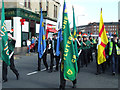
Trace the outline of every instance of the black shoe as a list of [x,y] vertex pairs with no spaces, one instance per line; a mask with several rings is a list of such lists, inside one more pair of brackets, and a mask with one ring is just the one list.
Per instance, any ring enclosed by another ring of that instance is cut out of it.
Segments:
[[5,80],[1,81],[4,83],[8,81],[7,79]]
[[101,74],[102,73],[98,72],[96,73],[94,74],[97,75]]
[[83,68],[83,65],[79,66],[82,68]]
[[49,70],[48,73],[52,73],[52,70]]
[[115,76],[115,72],[113,72],[112,75]]
[[38,68],[37,71],[40,71],[40,68]]
[[59,90],[65,90],[65,88],[59,88]]
[[45,71],[48,71],[48,69],[47,67]]
[[19,73],[16,77],[17,80],[19,80]]
[[65,90],[65,88],[63,88],[60,84],[59,89],[60,90]]
[[54,70],[54,72],[58,72],[58,70]]
[[102,71],[102,73],[105,73],[105,71]]
[[76,88],[76,84],[74,84],[72,88]]

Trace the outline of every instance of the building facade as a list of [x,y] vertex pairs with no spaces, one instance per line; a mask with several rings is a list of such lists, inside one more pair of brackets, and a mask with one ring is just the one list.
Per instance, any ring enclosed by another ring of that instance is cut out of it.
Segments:
[[118,28],[119,39],[120,37],[120,0],[118,3],[118,24],[119,30]]
[[[80,32],[88,34],[99,35],[99,23],[95,22],[91,23],[87,24],[89,25],[79,26],[77,28],[78,32]],[[104,22],[105,28],[109,35],[116,34],[114,33],[118,32],[118,22]]]
[[[56,26],[57,22],[57,18],[60,6],[59,0],[16,0],[14,3],[13,1],[9,2],[6,0],[6,2],[4,2],[5,8],[5,16],[7,29],[9,32],[12,28],[14,30],[12,34],[13,34],[13,35],[16,39],[16,47],[19,47],[26,46],[26,41],[27,39],[31,39],[32,36],[36,36],[36,38],[39,34],[40,19],[40,15],[41,9],[42,7],[42,11],[44,20],[44,25],[45,31],[46,33],[47,25],[51,25]],[[21,19],[25,19],[24,25],[21,25]],[[0,1],[0,9],[2,5],[2,4]]]

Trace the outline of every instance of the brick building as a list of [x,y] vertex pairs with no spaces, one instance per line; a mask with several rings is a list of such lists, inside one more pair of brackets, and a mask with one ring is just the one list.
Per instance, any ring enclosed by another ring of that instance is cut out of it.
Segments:
[[[95,22],[91,23],[87,24],[89,25],[79,26],[77,27],[77,31],[80,32],[89,34],[92,33],[94,35],[98,35],[99,31],[99,23]],[[112,34],[116,33],[117,30],[118,32],[118,22],[104,22],[105,28],[107,32],[108,30],[108,33],[112,35]]]

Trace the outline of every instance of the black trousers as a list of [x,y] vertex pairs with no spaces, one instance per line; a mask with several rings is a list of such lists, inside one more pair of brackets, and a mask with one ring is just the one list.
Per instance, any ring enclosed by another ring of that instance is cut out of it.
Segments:
[[118,56],[118,72],[120,75],[120,56]]
[[88,49],[84,49],[83,51],[82,49],[82,57],[84,64],[84,66],[85,64],[87,68],[88,60]]
[[82,51],[81,54],[80,54],[78,59],[77,62],[78,70],[78,74],[80,71],[80,66],[83,66],[83,62],[82,55]]
[[51,49],[50,52],[50,60],[51,58],[50,65],[50,69],[52,72],[54,63],[54,58],[53,49]]
[[[63,70],[62,72],[60,68],[60,88],[64,89],[66,84],[66,80],[64,79],[64,75]],[[77,82],[76,78],[73,82],[72,80],[73,85],[77,83]]]
[[[47,69],[48,69],[48,65],[46,60],[47,56],[47,53],[45,52],[42,57],[43,58],[43,62],[46,68]],[[41,70],[41,58],[39,58],[39,52],[38,54],[38,70]]]
[[107,57],[106,58],[105,69],[109,68],[110,66],[110,58],[112,57],[109,56]]
[[[10,60],[10,68],[17,77],[19,74],[15,67],[14,60],[14,56],[13,54]],[[3,60],[3,68],[2,72],[4,72],[2,74],[3,80],[7,80],[7,66],[8,66]]]
[[56,70],[58,71],[59,70],[59,66],[60,56],[55,56],[56,60]]
[[84,62],[83,51],[83,49],[79,57],[80,61],[80,64],[82,68],[84,64]]
[[96,64],[97,70],[96,71],[97,73],[101,73],[102,72],[100,71],[105,72],[105,64],[106,62],[103,63],[99,65],[97,61],[97,50],[95,50],[95,54]]
[[88,61],[89,63],[93,61],[93,57],[92,53],[93,49],[92,46],[89,50],[88,48]]

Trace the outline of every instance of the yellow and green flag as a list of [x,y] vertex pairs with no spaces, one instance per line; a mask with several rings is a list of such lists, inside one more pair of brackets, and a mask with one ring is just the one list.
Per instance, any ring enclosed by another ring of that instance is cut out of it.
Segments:
[[100,64],[104,63],[106,60],[105,48],[108,42],[108,37],[107,39],[106,31],[104,25],[102,14],[102,8],[101,10],[100,20],[99,29],[99,39],[98,48],[98,52],[97,63]]
[[78,60],[79,55],[78,57],[78,55],[77,42],[77,31],[75,22],[75,18],[74,7],[73,8],[73,35],[74,41],[75,53]]
[[64,71],[63,69],[64,75],[64,79],[72,81],[74,81],[76,78],[78,70],[77,64],[75,51],[73,43],[73,40],[70,29],[69,24],[68,16],[67,11],[66,4],[64,0],[63,13],[63,19],[62,23],[63,37],[63,60],[61,61],[64,61]]
[[2,1],[2,7],[1,20],[1,27],[0,34],[2,38],[1,43],[2,41],[1,48],[1,52],[2,50],[1,55],[1,57],[4,62],[8,65],[10,65],[9,53],[8,44],[8,38],[6,26],[5,21],[5,17],[4,8],[4,4],[3,0]]

